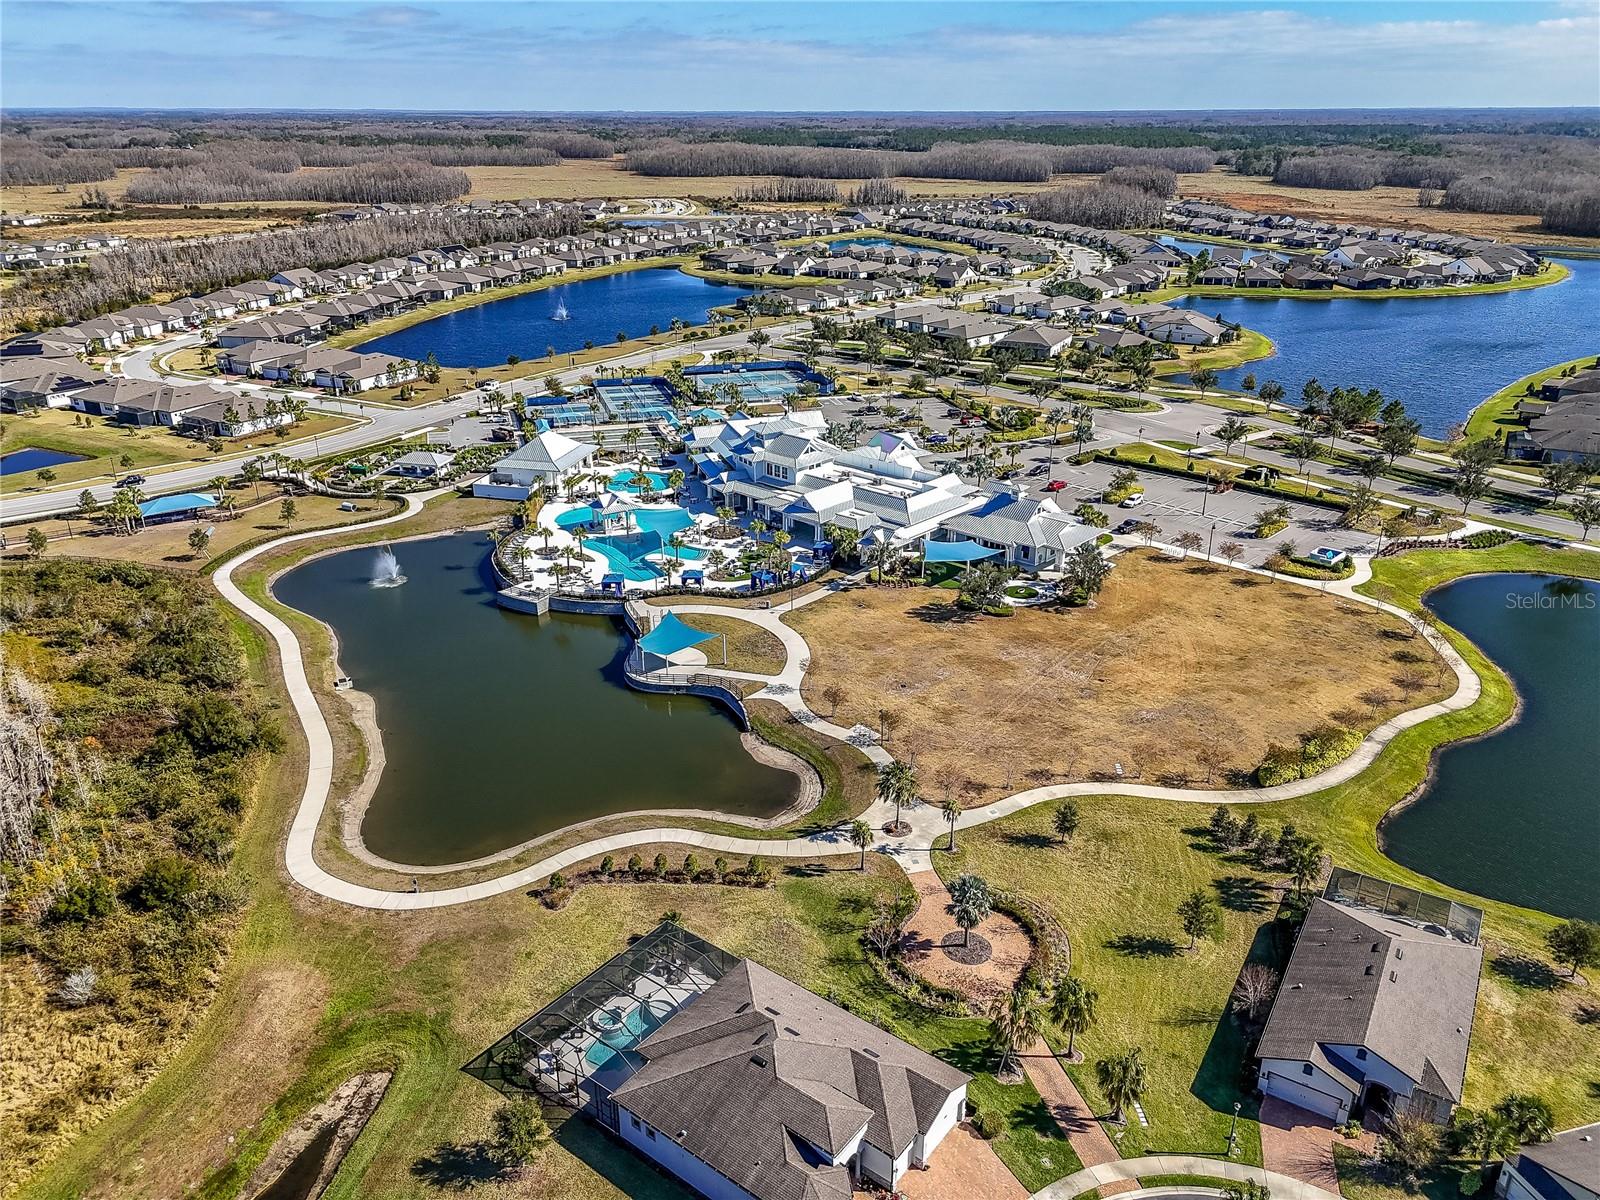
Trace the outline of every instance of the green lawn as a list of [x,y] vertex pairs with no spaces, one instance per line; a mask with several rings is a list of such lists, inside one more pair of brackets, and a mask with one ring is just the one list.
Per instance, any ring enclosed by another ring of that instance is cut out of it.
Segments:
[[1515,414],[1516,405],[1528,394],[1530,386],[1535,393],[1541,384],[1571,367],[1583,367],[1593,364],[1597,359],[1587,356],[1548,367],[1517,380],[1478,405],[1469,416],[1466,427],[1466,438],[1473,439],[1487,437],[1504,438],[1510,431],[1524,427]]
[[[1208,820],[1210,808],[1106,796],[1081,803],[1082,823],[1071,845],[1060,845],[1050,829],[1055,804],[1042,804],[1002,821],[962,833],[956,855],[936,854],[936,866],[946,878],[967,870],[1035,900],[1060,921],[1071,939],[1073,969],[1100,992],[1098,1025],[1077,1042],[1086,1062],[1066,1068],[1096,1113],[1109,1109],[1095,1081],[1094,1061],[1132,1045],[1143,1048],[1151,1085],[1143,1104],[1151,1126],[1131,1121],[1124,1132],[1108,1125],[1126,1158],[1148,1153],[1224,1153],[1234,1101],[1243,1103],[1239,1159],[1261,1162],[1255,1103],[1238,1087],[1244,1040],[1224,1008],[1234,981],[1245,961],[1273,959],[1271,920],[1277,897],[1259,873],[1197,849],[1185,829]],[[1222,937],[1188,952],[1175,910],[1182,897],[1197,888],[1229,896]],[[1051,1041],[1061,1050],[1067,1039],[1053,1035]]]
[[1185,374],[1203,368],[1222,370],[1272,356],[1276,351],[1275,345],[1266,335],[1254,330],[1241,329],[1238,339],[1211,347],[1179,348],[1179,357],[1174,360],[1159,360],[1156,364],[1157,377],[1177,374]]

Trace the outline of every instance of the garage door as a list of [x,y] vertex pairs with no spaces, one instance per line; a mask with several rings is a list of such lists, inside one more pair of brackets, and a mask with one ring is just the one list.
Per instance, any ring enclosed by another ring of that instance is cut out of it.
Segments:
[[1340,1100],[1296,1081],[1274,1074],[1263,1080],[1263,1092],[1336,1121],[1342,1121],[1346,1115]]

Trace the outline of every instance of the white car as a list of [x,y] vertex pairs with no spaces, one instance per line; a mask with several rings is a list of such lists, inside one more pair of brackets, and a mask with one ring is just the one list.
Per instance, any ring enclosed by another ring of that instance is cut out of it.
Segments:
[[1139,507],[1143,504],[1145,498],[1143,493],[1133,493],[1120,502],[1119,507],[1127,509]]

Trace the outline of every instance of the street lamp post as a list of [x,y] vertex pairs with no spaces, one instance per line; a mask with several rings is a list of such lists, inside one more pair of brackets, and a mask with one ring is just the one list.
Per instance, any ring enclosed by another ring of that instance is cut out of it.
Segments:
[[1208,534],[1207,549],[1207,559],[1209,563],[1212,559],[1212,545],[1217,528],[1217,524],[1213,523]]
[[1242,1104],[1236,1100],[1233,1105],[1233,1111],[1228,1142],[1227,1157],[1231,1158],[1234,1152],[1236,1143],[1236,1133],[1237,1119]]

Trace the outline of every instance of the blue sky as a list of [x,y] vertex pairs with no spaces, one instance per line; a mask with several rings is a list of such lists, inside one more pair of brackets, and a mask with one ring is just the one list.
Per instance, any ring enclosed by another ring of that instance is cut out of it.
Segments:
[[1281,0],[1010,3],[1000,0],[787,3],[782,0],[545,3],[463,0],[0,0],[0,101],[7,107],[187,107],[570,111],[1031,110],[1595,105],[1600,102],[1600,0],[1387,3]]

